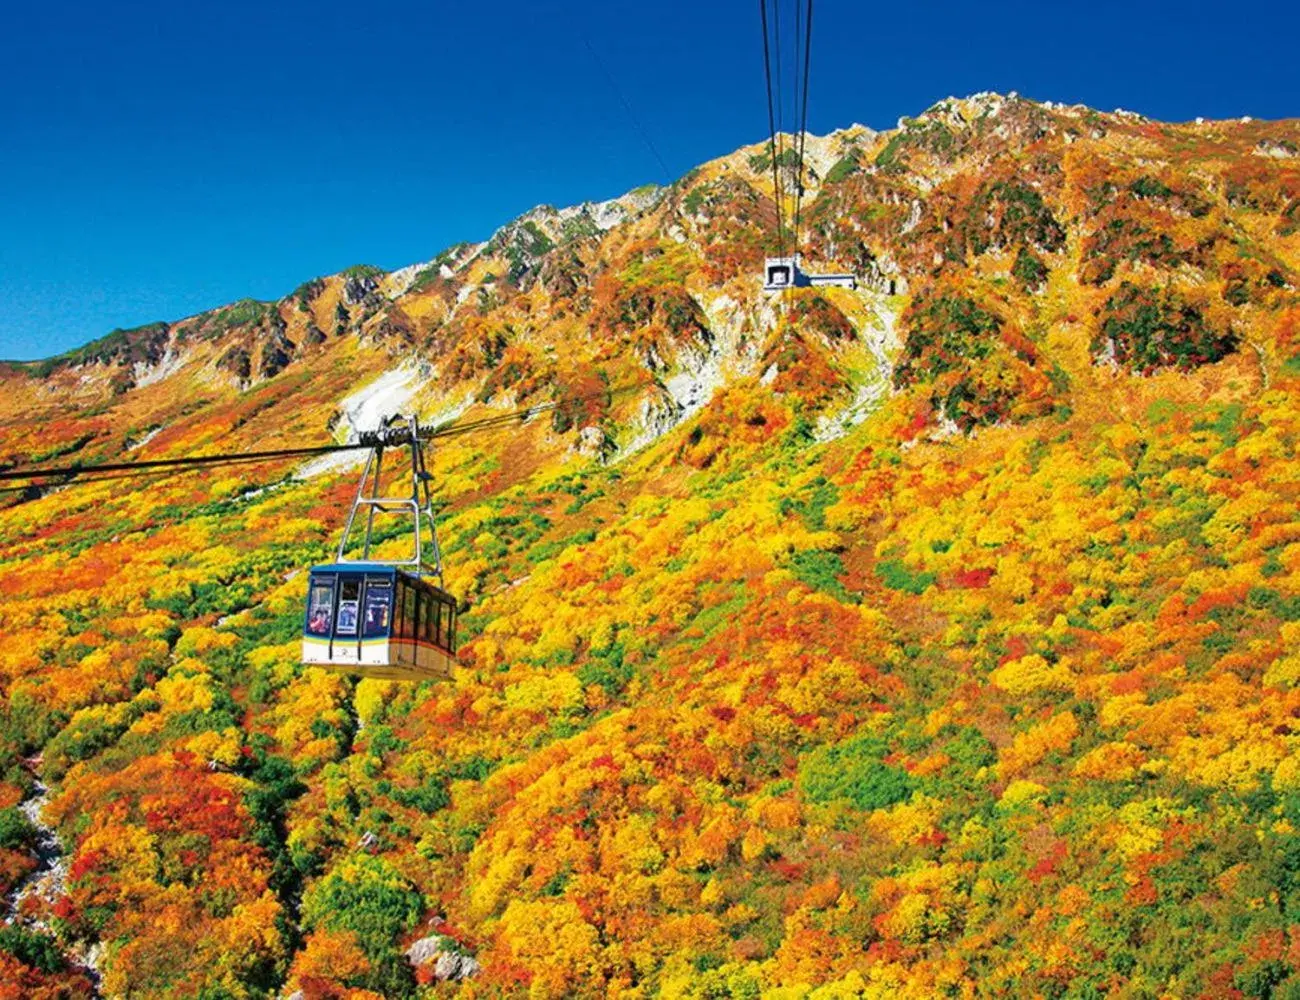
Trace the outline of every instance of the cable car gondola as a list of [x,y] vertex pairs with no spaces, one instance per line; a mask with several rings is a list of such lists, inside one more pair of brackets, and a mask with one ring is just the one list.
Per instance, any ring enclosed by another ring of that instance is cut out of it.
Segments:
[[[310,572],[303,636],[302,663],[380,679],[417,680],[446,678],[451,672],[456,652],[456,600],[441,587],[442,572],[418,422],[414,416],[401,425],[391,421],[368,438],[374,441],[333,563],[317,566]],[[390,561],[371,559],[376,514],[410,515],[414,522],[414,551],[411,559]],[[380,495],[384,448],[407,445],[411,448],[411,493],[409,497],[384,497]],[[359,511],[365,510],[360,559],[349,558],[347,551]],[[422,529],[428,524],[433,565],[426,563]]]

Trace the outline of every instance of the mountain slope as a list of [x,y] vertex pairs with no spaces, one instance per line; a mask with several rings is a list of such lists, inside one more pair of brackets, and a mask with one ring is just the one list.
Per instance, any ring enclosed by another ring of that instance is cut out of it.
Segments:
[[[0,652],[0,811],[47,784],[65,868],[21,903],[27,930],[0,939],[5,981],[91,988],[68,956],[96,951],[105,996],[412,996],[437,976],[402,953],[473,952],[482,973],[438,990],[471,996],[1284,995],[1297,986],[1300,652],[1300,296],[1300,123],[1239,121],[1175,125],[994,95],[943,102],[885,134],[857,127],[810,140],[804,251],[810,270],[854,269],[864,286],[764,296],[758,282],[776,222],[766,147],[757,145],[702,166],[673,185],[571,210],[537,209],[478,243],[389,275],[365,266],[309,282],[277,303],[242,302],[192,318],[119,333],[64,357],[0,371],[0,457],[9,462],[150,457],[351,437],[392,408],[436,421],[559,403],[506,432],[446,440],[432,455],[451,589],[467,602],[461,670],[445,685],[357,683],[296,665],[305,566],[325,558],[355,486],[348,468],[270,464],[13,496],[0,513],[4,645]],[[0,812],[0,880],[16,886],[33,867],[31,830]]]

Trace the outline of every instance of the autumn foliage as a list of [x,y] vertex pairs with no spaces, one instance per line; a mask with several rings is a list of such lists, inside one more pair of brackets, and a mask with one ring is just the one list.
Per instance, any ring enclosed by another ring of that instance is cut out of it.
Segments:
[[[808,267],[859,267],[864,285],[760,297],[756,277],[776,216],[758,148],[704,166],[605,230],[587,222],[454,250],[414,280],[361,269],[309,283],[292,295],[114,339],[101,353],[0,372],[0,455],[11,462],[157,457],[325,440],[384,371],[411,372],[409,407],[434,424],[548,404],[488,433],[440,438],[429,457],[449,589],[462,599],[460,664],[449,681],[408,686],[302,668],[298,659],[307,566],[331,559],[356,469],[268,462],[6,495],[0,503],[0,886],[9,895],[41,868],[35,830],[18,807],[49,786],[39,817],[58,837],[63,877],[0,928],[0,998],[89,995],[91,957],[106,997],[506,997],[1300,997],[1300,234],[1288,221],[1300,190],[1295,159],[1259,152],[1295,140],[1295,123],[1165,124],[991,98],[938,106],[893,134],[839,133],[818,154],[845,167],[809,192]],[[444,955],[473,956],[481,972],[447,982],[407,953],[435,936]],[[236,347],[250,358],[244,376],[219,364]],[[165,344],[182,360],[156,376]]]

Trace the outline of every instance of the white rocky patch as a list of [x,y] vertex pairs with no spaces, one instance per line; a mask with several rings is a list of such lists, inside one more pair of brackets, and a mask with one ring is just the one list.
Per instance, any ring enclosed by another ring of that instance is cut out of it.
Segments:
[[677,372],[664,380],[664,387],[668,395],[679,408],[682,420],[687,419],[703,408],[712,398],[717,389],[725,384],[721,353],[715,348],[705,351],[688,350],[684,352]]
[[597,202],[586,202],[558,209],[549,205],[539,205],[498,229],[489,242],[508,235],[527,223],[532,223],[549,239],[558,244],[566,239],[565,222],[585,216],[599,232],[605,232],[628,221],[662,198],[666,189],[652,184],[611,199]]
[[179,372],[184,365],[185,360],[184,356],[174,350],[172,346],[168,345],[162,358],[154,367],[141,362],[134,363],[132,370],[133,379],[137,387],[144,387],[159,382],[173,374]]
[[390,299],[394,299],[406,293],[421,273],[433,265],[433,261],[427,261],[422,263],[411,264],[389,273],[384,280],[387,295]]
[[453,422],[469,409],[474,401],[474,393],[466,393],[463,398],[458,401],[449,403],[432,413],[421,418],[422,425],[429,427],[436,428]]
[[918,225],[922,216],[922,202],[918,199],[913,199],[909,211],[909,213],[900,231],[904,234],[908,233]]
[[[362,432],[376,430],[386,418],[404,411],[411,400],[432,375],[432,370],[426,364],[407,362],[383,374],[361,389],[346,398],[339,403],[340,419],[335,432],[340,444],[357,443]],[[355,466],[364,460],[365,451],[331,453],[307,462],[298,470],[296,477],[302,479]]]
[[682,348],[677,355],[675,369],[662,382],[663,394],[658,398],[645,401],[635,422],[641,429],[628,444],[619,450],[613,461],[618,461],[640,450],[704,408],[731,377],[753,375],[757,369],[761,346],[757,338],[746,339],[746,327],[749,320],[757,329],[771,329],[776,323],[776,314],[770,303],[764,302],[755,314],[743,309],[739,302],[725,294],[715,298],[698,300],[714,341],[706,348]]
[[[7,926],[23,922],[38,931],[50,934],[54,932],[46,920],[39,918],[22,918],[21,913],[24,901],[37,898],[45,907],[52,907],[65,893],[70,862],[53,828],[43,821],[43,812],[50,799],[50,790],[38,777],[33,783],[33,794],[19,805],[19,810],[36,831],[36,856],[39,867],[15,887],[8,900],[9,907],[4,922]],[[78,943],[71,946],[67,952],[68,958],[86,973],[94,989],[94,995],[99,997],[99,965],[103,950],[102,945]],[[24,762],[33,773],[40,765],[40,757]]]
[[[68,863],[54,830],[42,821],[43,811],[49,800],[49,788],[37,778],[33,786],[34,795],[19,804],[19,810],[37,832],[36,854],[40,867],[18,886],[12,896],[12,912],[5,923],[14,923],[24,901],[29,898],[36,898],[50,906],[62,895],[67,875]],[[43,920],[33,921],[39,930],[49,930]]]
[[680,410],[679,422],[688,419],[711,401],[715,392],[726,383],[728,374],[751,375],[758,360],[756,339],[746,345],[744,334],[745,316],[740,304],[729,296],[723,295],[710,300],[699,300],[714,341],[707,349],[686,349],[679,355],[677,371],[664,381],[664,387],[669,397]]
[[682,420],[681,409],[676,402],[666,395],[643,401],[635,422],[642,430],[615,456],[615,461],[637,452],[668,432]]
[[131,451],[137,450],[145,446],[152,440],[164,429],[161,425],[150,430],[138,440],[131,443],[126,450]]
[[617,461],[640,450],[701,410],[712,398],[715,391],[725,383],[722,354],[716,342],[708,351],[687,349],[679,355],[677,371],[662,382],[663,394],[659,399],[644,401],[636,422],[642,430],[612,459]]
[[405,953],[409,964],[416,969],[432,968],[433,979],[437,982],[458,981],[473,977],[479,973],[480,966],[476,959],[459,951],[451,940],[437,934],[416,940]]
[[826,442],[841,437],[875,411],[888,392],[892,367],[891,359],[901,345],[897,331],[898,311],[893,309],[882,299],[876,305],[875,312],[880,324],[858,331],[874,364],[845,408],[835,413],[822,415],[814,429],[813,436],[819,442]]
[[1279,159],[1292,158],[1298,156],[1296,147],[1288,143],[1281,142],[1265,139],[1258,143],[1253,151],[1255,155]]

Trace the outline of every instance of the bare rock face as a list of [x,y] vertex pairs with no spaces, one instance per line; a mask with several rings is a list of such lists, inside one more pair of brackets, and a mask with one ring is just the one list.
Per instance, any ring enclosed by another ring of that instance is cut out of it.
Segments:
[[479,973],[480,965],[474,958],[456,951],[450,939],[436,934],[421,939],[412,944],[406,953],[408,961],[416,970],[430,969],[436,982],[459,981],[473,977]]
[[349,276],[346,280],[343,289],[343,299],[350,305],[356,305],[368,300],[379,286],[379,275],[361,272]]
[[219,369],[233,375],[241,384],[249,382],[252,372],[252,362],[251,357],[247,349],[236,344],[230,348],[217,359],[216,365]]
[[258,365],[258,376],[263,379],[270,378],[277,374],[290,364],[294,358],[295,346],[284,334],[282,330],[276,330],[269,339],[263,344],[260,361]]
[[366,337],[375,344],[409,345],[415,342],[415,329],[413,324],[400,307],[391,306],[380,314],[376,320],[365,330]]
[[1279,159],[1292,158],[1300,155],[1300,151],[1295,144],[1284,139],[1262,139],[1257,143],[1254,151],[1256,155]]
[[434,978],[438,981],[457,981],[472,977],[480,971],[480,967],[474,957],[452,953],[443,953],[437,959],[434,969]]
[[597,425],[588,425],[581,428],[577,445],[578,452],[584,456],[604,459],[613,451],[613,444],[604,430]]

